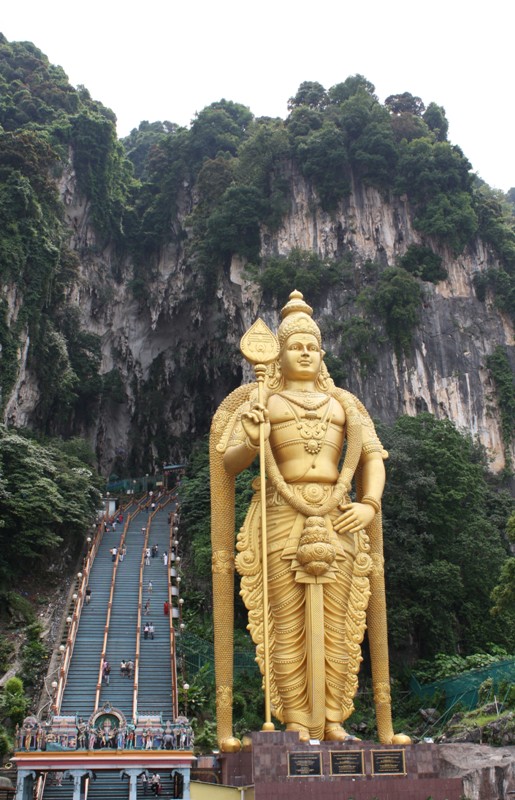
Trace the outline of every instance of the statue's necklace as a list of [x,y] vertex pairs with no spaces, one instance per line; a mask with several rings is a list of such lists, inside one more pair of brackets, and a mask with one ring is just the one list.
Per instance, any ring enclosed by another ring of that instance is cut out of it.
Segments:
[[310,407],[302,406],[307,413],[301,418],[293,405],[290,397],[283,396],[287,393],[282,392],[283,397],[289,407],[295,418],[296,426],[299,432],[301,438],[304,442],[304,449],[311,455],[317,455],[322,448],[326,435],[327,429],[329,424],[328,417],[329,405],[321,417],[316,412],[316,410],[329,402],[330,397],[325,397],[323,401],[314,407]]
[[280,396],[290,402],[308,411],[319,409],[329,402],[331,398],[326,395],[319,395],[311,393],[290,391],[288,390],[280,392]]

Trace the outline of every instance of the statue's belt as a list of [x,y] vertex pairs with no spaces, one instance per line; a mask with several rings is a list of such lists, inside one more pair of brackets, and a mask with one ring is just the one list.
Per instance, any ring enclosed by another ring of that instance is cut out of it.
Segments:
[[[336,484],[328,483],[307,483],[290,483],[288,485],[295,495],[311,506],[316,507],[325,503],[330,497],[334,489]],[[267,501],[267,505],[289,505],[286,499],[282,497],[273,485],[267,482],[266,493]],[[254,490],[259,494],[259,481],[255,481],[253,485]],[[350,498],[346,495],[342,502],[346,503],[350,502]]]

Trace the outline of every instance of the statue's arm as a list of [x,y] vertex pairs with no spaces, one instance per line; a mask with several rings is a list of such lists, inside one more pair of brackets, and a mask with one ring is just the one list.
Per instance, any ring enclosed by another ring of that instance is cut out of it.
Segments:
[[361,459],[362,471],[363,498],[369,498],[376,501],[380,504],[385,484],[386,477],[383,458],[381,454],[377,452],[372,452],[363,454]]
[[381,501],[386,479],[384,464],[384,460],[387,456],[376,433],[371,419],[366,411],[361,414],[362,420],[362,450],[360,460],[361,485],[360,502],[349,503],[341,507],[343,512],[334,523],[334,528],[338,533],[355,532],[367,527],[373,520],[381,505]]
[[260,425],[264,426],[265,439],[269,439],[270,431],[269,415],[266,408],[256,403],[246,403],[242,408],[235,421],[223,458],[224,468],[231,475],[235,475],[251,465],[259,450],[259,437]]
[[343,512],[334,523],[334,528],[337,533],[356,532],[367,527],[371,523],[379,509],[385,482],[385,471],[382,457],[378,453],[367,457],[362,463],[362,501],[349,503],[341,507]]

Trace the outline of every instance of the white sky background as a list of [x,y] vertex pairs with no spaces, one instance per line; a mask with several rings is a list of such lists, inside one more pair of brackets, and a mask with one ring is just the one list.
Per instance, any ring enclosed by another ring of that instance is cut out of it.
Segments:
[[479,4],[463,0],[389,0],[261,0],[251,3],[240,0],[151,0],[140,2],[109,0],[75,3],[68,0],[28,0],[1,4],[0,29],[9,41],[32,41],[55,64],[61,64],[73,85],[85,84],[92,96],[116,112],[120,137],[144,121],[168,120],[187,126],[198,111],[222,97],[247,105],[255,116],[287,116],[286,102],[304,80],[320,82],[326,89],[359,72],[375,85],[379,99],[406,91],[421,97],[426,106],[432,101],[444,107],[450,124],[449,139],[460,146],[475,170],[489,185],[506,191],[515,185],[515,160],[513,150],[515,123],[513,40],[515,10],[510,0],[494,0]]

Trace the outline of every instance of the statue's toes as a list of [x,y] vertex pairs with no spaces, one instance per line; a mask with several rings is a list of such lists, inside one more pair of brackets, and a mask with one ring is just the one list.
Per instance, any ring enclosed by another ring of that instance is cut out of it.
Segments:
[[355,740],[359,742],[359,739],[349,734],[345,731],[343,727],[338,725],[334,726],[330,726],[326,727],[324,735],[324,740],[329,741],[338,741],[342,742]]

